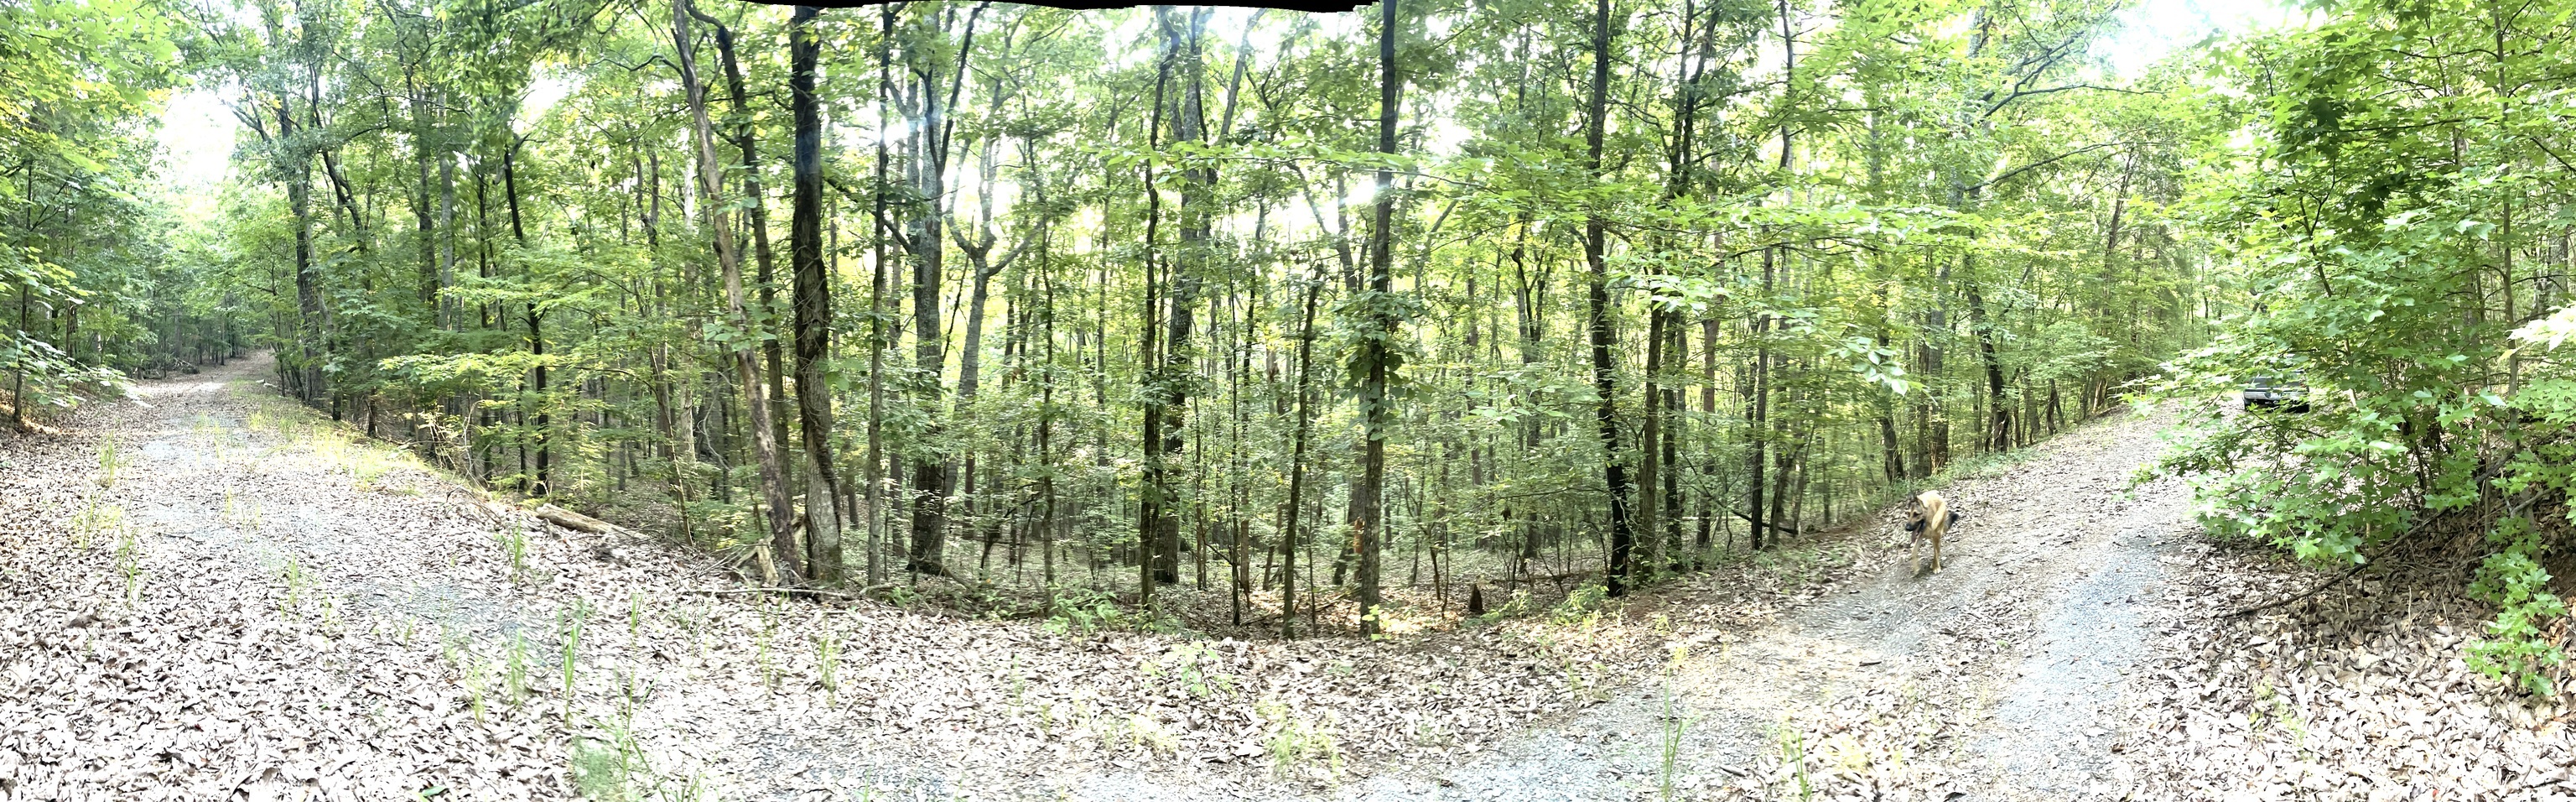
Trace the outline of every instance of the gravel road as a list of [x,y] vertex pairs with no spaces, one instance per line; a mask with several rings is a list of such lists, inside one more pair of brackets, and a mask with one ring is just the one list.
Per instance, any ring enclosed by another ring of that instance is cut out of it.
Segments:
[[2125,669],[2144,654],[2164,549],[2191,535],[2185,487],[2164,481],[2124,492],[2130,473],[2155,455],[2166,417],[2122,412],[2053,439],[1996,475],[1965,480],[1945,490],[1964,517],[1946,545],[1943,571],[1918,577],[1901,552],[1854,587],[1841,588],[1761,632],[1724,639],[1677,663],[1663,680],[1628,690],[1556,727],[1460,763],[1377,777],[1342,794],[1352,800],[1623,800],[1659,798],[1796,798],[1800,782],[1832,799],[1843,789],[1894,799],[2103,799],[2120,795],[2109,709],[2119,701]]
[[[1736,626],[1675,624],[1669,638],[1688,647],[1657,680],[1605,690],[1590,708],[1539,715],[1555,725],[1415,758],[1368,760],[1341,769],[1339,784],[1190,759],[1133,761],[1088,733],[1170,707],[1150,638],[1071,642],[1027,626],[976,626],[874,606],[827,610],[683,595],[712,581],[691,553],[557,532],[527,534],[524,561],[502,545],[531,524],[491,517],[469,491],[342,436],[305,437],[322,423],[248,387],[270,364],[255,358],[189,378],[143,383],[140,402],[92,410],[74,436],[10,441],[0,479],[0,545],[0,632],[0,673],[24,683],[0,708],[0,798],[48,799],[189,789],[194,798],[318,792],[320,798],[397,798],[431,785],[474,798],[564,798],[574,790],[566,752],[604,725],[566,729],[572,709],[631,731],[661,798],[683,798],[701,783],[728,799],[1585,800],[1780,798],[2083,799],[2114,797],[2126,787],[2107,714],[2153,627],[2163,548],[2188,536],[2183,488],[2165,483],[2123,493],[2128,474],[2154,453],[2163,418],[2116,414],[2027,451],[2010,466],[1947,488],[1963,515],[1938,573],[1917,577],[1899,549],[1875,548],[1780,602],[1793,612]],[[1341,738],[1369,739],[1408,704],[1388,684],[1278,668],[1351,661],[1350,677],[1383,677],[1445,661],[1313,641],[1232,648],[1250,677],[1334,706],[1354,727]],[[852,646],[843,693],[825,694],[806,646],[779,652],[739,642],[784,617]],[[530,650],[547,666],[579,643],[579,686],[533,691],[534,704],[495,703]],[[1487,658],[1415,684],[1485,689],[1543,674],[1553,657]],[[65,516],[93,506],[122,515],[131,545],[83,541]],[[1171,725],[1199,756],[1232,726],[1214,719]],[[113,442],[124,447],[119,479],[96,476]],[[1097,708],[1071,736],[1053,716]],[[586,617],[594,624],[577,641],[552,634]]]

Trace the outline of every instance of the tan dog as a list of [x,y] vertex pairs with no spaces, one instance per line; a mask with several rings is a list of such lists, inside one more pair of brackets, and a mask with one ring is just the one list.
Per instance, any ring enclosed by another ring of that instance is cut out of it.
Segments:
[[1911,504],[1909,522],[1904,528],[1913,534],[1909,544],[1909,560],[1915,563],[1918,573],[1924,572],[1915,551],[1918,545],[1928,537],[1932,545],[1931,571],[1939,571],[1942,539],[1952,524],[1960,518],[1959,514],[1947,507],[1946,499],[1936,491],[1926,491],[1914,497]]

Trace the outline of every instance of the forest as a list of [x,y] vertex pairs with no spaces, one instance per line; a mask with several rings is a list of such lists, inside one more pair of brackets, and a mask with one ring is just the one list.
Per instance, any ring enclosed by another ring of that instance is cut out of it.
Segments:
[[[2189,0],[1384,0],[1345,12],[1169,5],[1087,10],[973,0],[816,7],[707,0],[0,0],[0,600],[0,798],[352,798],[1813,799],[2576,798],[2567,639],[2576,474],[2576,298],[2576,1],[2310,0],[2224,20]],[[1962,512],[1933,571],[1905,529],[1927,491]]]

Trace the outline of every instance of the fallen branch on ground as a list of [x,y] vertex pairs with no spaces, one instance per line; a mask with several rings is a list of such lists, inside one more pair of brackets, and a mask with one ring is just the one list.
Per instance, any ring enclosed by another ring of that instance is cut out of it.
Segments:
[[2244,617],[2260,612],[2280,607],[2312,597],[2356,575],[2371,564],[2368,561],[2354,566],[2348,571],[2301,594],[2272,602],[2231,612],[2217,617],[2222,619]]
[[533,508],[526,508],[499,501],[477,501],[476,505],[495,518],[504,518],[513,514],[526,514],[561,527],[590,534],[609,535],[629,535],[633,533],[623,528],[589,516],[550,504],[542,504]]
[[894,582],[864,587],[852,593],[811,588],[791,587],[758,587],[702,589],[683,589],[682,593],[701,595],[738,595],[764,593],[773,593],[853,600],[865,598],[870,594],[884,591],[897,587]]
[[615,534],[622,531],[619,527],[597,519],[550,504],[546,504],[533,509],[531,513],[542,519],[565,527],[592,534]]

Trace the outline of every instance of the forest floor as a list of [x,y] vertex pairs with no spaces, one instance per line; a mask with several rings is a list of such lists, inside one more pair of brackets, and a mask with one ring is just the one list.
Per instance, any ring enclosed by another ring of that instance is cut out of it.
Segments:
[[869,602],[826,604],[738,593],[730,570],[708,556],[630,536],[563,531],[501,504],[266,392],[271,362],[252,358],[196,376],[139,383],[138,399],[91,406],[51,432],[0,443],[0,800],[103,799],[1396,799],[2547,799],[2575,792],[2566,705],[2507,697],[2462,667],[2456,650],[2481,613],[2393,578],[2366,579],[2268,614],[2220,621],[2212,613],[2293,594],[2318,578],[2260,554],[2211,547],[2186,520],[2187,491],[2170,482],[2123,489],[2168,417],[2115,414],[1947,488],[1963,518],[1936,573],[1916,576],[1886,517],[1608,604],[1573,604],[1380,642],[1207,640],[977,621]]

